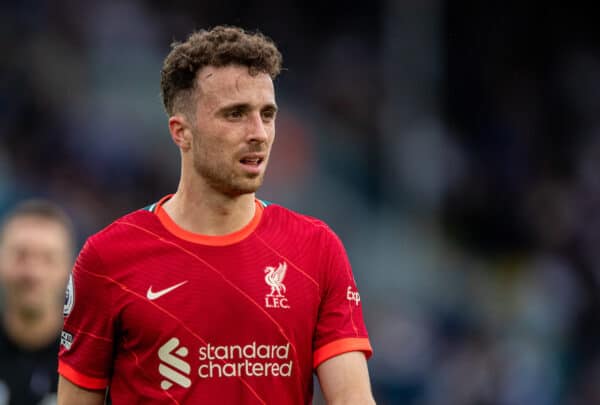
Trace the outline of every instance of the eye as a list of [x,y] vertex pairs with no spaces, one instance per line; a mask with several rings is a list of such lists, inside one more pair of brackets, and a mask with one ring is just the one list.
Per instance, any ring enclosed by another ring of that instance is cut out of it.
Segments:
[[267,109],[262,112],[262,117],[264,121],[271,121],[275,119],[276,114],[276,110],[274,109]]
[[226,113],[227,118],[234,119],[239,119],[243,117],[244,113],[242,109],[233,109]]

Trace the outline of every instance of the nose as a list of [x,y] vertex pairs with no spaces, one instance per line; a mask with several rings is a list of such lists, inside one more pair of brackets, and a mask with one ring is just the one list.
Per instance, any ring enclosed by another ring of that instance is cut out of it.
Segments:
[[259,143],[266,142],[269,136],[269,130],[263,120],[260,113],[259,112],[249,115],[249,122],[247,132],[249,142]]
[[36,280],[42,277],[43,274],[48,270],[48,266],[44,258],[37,254],[30,252],[27,256],[23,261],[21,267],[21,273],[22,277],[31,280]]

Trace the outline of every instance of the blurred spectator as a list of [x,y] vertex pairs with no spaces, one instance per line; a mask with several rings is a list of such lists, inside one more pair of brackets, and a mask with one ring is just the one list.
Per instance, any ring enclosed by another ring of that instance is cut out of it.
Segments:
[[0,228],[0,285],[2,317],[0,327],[0,405],[48,405],[56,403],[57,373],[57,355],[62,324],[62,307],[64,300],[64,292],[73,258],[74,239],[71,222],[61,209],[49,202],[40,200],[29,200],[19,204],[7,214]]

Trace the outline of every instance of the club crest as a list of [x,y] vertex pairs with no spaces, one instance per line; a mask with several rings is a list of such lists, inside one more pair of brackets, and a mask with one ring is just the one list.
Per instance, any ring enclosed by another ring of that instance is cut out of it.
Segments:
[[270,288],[270,293],[266,294],[265,299],[265,306],[268,308],[278,308],[289,309],[288,299],[285,297],[286,287],[283,283],[287,270],[287,263],[283,262],[276,267],[268,266],[264,269],[266,283]]

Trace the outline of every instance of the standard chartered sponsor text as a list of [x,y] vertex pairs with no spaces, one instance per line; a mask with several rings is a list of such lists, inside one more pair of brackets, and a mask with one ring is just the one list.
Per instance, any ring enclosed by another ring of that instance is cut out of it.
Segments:
[[278,345],[258,344],[254,342],[244,345],[213,345],[209,343],[199,348],[199,359],[202,363],[198,369],[198,375],[202,378],[254,377],[290,377],[292,373],[293,360],[289,360],[290,344]]

